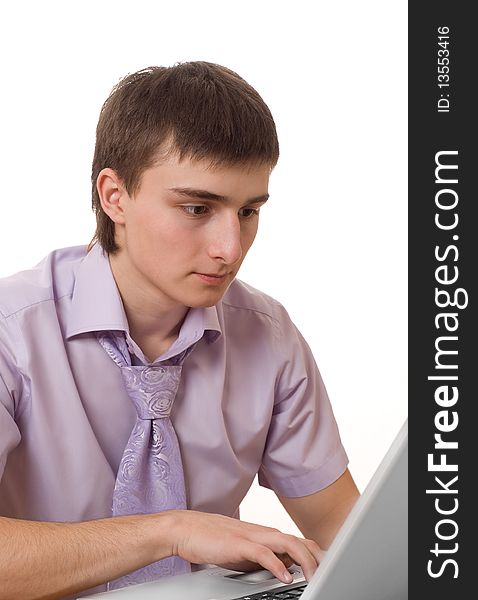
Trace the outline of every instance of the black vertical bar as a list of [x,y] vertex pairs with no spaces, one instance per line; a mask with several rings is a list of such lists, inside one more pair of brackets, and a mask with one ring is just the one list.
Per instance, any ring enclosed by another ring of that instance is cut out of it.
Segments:
[[478,458],[478,429],[475,417],[478,397],[473,376],[478,373],[477,332],[477,285],[478,196],[474,180],[478,171],[476,146],[478,142],[477,105],[473,91],[476,87],[478,30],[471,12],[473,2],[409,2],[409,424],[410,446],[409,482],[409,598],[457,599],[476,597],[475,575],[478,571],[475,544],[478,497],[474,491]]

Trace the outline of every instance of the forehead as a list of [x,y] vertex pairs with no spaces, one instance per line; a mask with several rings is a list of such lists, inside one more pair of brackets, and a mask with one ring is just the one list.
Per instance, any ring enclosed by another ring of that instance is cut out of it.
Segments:
[[230,196],[240,198],[253,198],[267,194],[271,169],[269,165],[261,164],[239,164],[230,166],[215,165],[209,160],[195,160],[188,158],[179,159],[179,157],[172,155],[158,162],[144,171],[140,188],[144,190],[154,187],[167,191],[176,188],[188,188],[201,189],[217,195],[226,197]]

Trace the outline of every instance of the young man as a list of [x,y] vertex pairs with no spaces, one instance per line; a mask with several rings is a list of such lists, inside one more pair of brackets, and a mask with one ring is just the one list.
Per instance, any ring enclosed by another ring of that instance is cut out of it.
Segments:
[[[81,590],[114,588],[188,570],[191,564],[213,563],[242,570],[263,566],[285,582],[290,579],[285,566],[299,563],[309,579],[357,497],[328,397],[309,349],[280,303],[234,278],[257,233],[259,210],[267,202],[269,176],[278,158],[278,145],[273,117],[257,92],[236,74],[221,66],[196,61],[168,68],[150,68],[131,75],[118,84],[103,106],[98,125],[92,178],[97,230],[92,245],[54,251],[34,269],[0,280],[0,598],[76,598]],[[306,539],[239,521],[239,506],[257,473],[261,484],[272,488]]]

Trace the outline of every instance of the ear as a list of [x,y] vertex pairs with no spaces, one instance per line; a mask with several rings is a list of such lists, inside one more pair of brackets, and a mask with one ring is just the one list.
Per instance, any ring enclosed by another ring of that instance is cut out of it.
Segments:
[[124,209],[125,203],[129,200],[129,196],[120,177],[112,168],[104,168],[98,175],[96,184],[102,208],[107,215],[111,218],[114,223],[120,224],[124,224]]

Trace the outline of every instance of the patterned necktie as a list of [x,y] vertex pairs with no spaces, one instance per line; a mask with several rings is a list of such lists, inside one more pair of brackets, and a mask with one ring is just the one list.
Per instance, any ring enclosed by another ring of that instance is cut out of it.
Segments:
[[[97,339],[107,353],[120,368],[128,394],[137,411],[137,419],[123,454],[117,475],[113,496],[112,512],[113,516],[156,513],[171,509],[187,509],[183,469],[178,441],[169,416],[179,383],[182,368],[179,364],[192,349],[190,348],[181,354],[161,364],[152,366],[132,366],[130,356],[124,335],[106,332],[97,332]],[[153,581],[162,576],[190,572],[190,564],[179,557],[168,557],[113,581],[108,584],[108,589],[115,589],[142,582]]]

